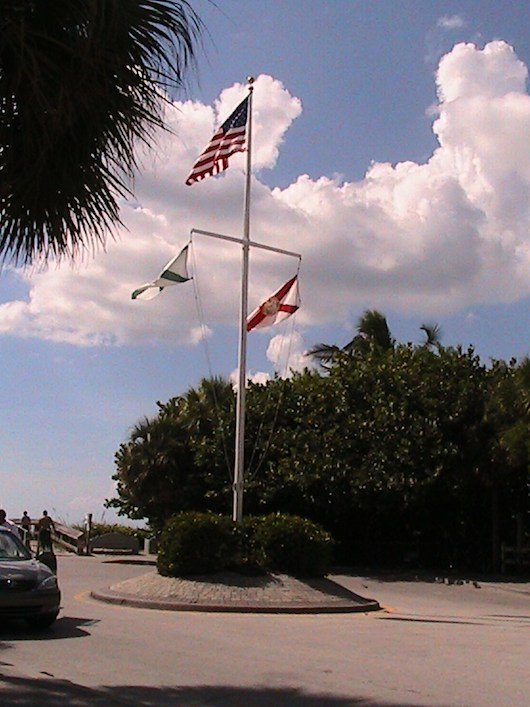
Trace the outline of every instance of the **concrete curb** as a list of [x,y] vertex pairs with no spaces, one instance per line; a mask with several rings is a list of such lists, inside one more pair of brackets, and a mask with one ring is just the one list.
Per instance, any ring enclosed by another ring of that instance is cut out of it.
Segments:
[[284,604],[257,604],[240,602],[236,603],[184,603],[176,599],[162,599],[146,598],[115,592],[110,588],[106,590],[94,590],[89,594],[96,600],[112,604],[140,608],[175,611],[216,612],[274,614],[365,613],[382,609],[377,601],[363,598],[359,596],[357,601],[328,604],[317,604],[313,605],[300,603]]

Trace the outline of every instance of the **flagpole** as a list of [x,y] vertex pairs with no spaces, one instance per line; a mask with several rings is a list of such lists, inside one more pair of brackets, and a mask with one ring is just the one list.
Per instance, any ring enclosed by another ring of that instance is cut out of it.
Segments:
[[252,115],[253,77],[248,77],[249,89],[248,121],[247,126],[247,146],[246,175],[242,248],[242,270],[240,308],[240,325],[238,367],[238,384],[236,404],[235,459],[233,491],[233,521],[241,524],[243,515],[244,471],[245,404],[246,392],[246,366],[247,338],[246,323],[248,307],[248,288],[249,266],[250,236],[250,202],[252,134]]
[[254,246],[282,254],[302,258],[299,254],[263,244],[254,243],[250,239],[250,202],[252,159],[252,106],[254,77],[248,77],[248,95],[214,135],[195,163],[185,183],[189,185],[228,168],[228,159],[233,153],[247,149],[244,207],[243,239],[192,229],[192,233],[202,234],[240,243],[242,247],[242,263],[238,365],[238,381],[236,403],[236,418],[233,493],[233,522],[241,523],[243,516],[245,419],[248,296],[249,264],[250,247]]

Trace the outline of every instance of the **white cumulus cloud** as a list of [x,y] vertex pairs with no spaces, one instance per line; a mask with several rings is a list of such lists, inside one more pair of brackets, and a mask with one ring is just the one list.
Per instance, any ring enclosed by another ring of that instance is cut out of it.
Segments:
[[302,371],[306,368],[313,368],[313,361],[306,354],[306,349],[302,335],[297,331],[291,330],[287,333],[280,333],[272,337],[269,343],[266,354],[268,359],[273,365],[275,372],[282,378],[289,377],[295,372]]
[[[511,302],[530,294],[530,100],[526,86],[528,70],[508,44],[499,40],[482,47],[460,43],[441,59],[436,76],[438,100],[433,130],[439,144],[426,162],[373,163],[357,183],[324,176],[315,179],[303,174],[284,188],[271,188],[260,181],[260,170],[273,168],[290,125],[301,114],[301,104],[277,79],[260,75],[255,84],[255,171],[252,182],[252,239],[302,253],[300,280],[302,306],[296,318],[302,331],[315,324],[343,323],[367,307],[431,317],[495,302]],[[241,234],[244,155],[235,155],[226,174],[189,187],[183,183],[194,161],[218,125],[245,95],[245,86],[236,85],[222,92],[214,108],[195,102],[176,103],[169,117],[176,132],[163,135],[156,156],[146,154],[136,186],[137,204],[124,205],[123,214],[128,230],[91,261],[73,269],[65,263],[38,274],[25,274],[28,296],[0,304],[0,333],[87,345],[128,344],[166,340],[188,346],[200,340],[194,290],[210,331],[216,324],[238,322],[240,248],[228,242],[194,236],[190,264],[195,280],[169,289],[151,302],[130,301],[131,291],[157,275],[163,265],[187,242],[192,227],[232,235]],[[252,253],[249,303],[250,309],[295,273],[295,260],[257,250]],[[271,344],[271,358],[279,343]]]
[[[290,326],[284,324],[280,327],[281,333],[273,335],[269,342],[266,353],[266,357],[271,363],[275,374],[281,378],[289,378],[296,372],[301,372],[306,369],[316,368],[312,358],[307,356],[307,351],[302,334]],[[262,371],[249,371],[246,378],[254,383],[263,384],[271,379],[270,373]],[[235,391],[238,387],[238,373],[239,369],[235,369],[229,376]]]

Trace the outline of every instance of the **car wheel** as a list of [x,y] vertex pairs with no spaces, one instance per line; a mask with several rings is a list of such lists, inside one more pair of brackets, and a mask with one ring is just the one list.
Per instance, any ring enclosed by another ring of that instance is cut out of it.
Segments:
[[58,612],[54,612],[49,614],[45,614],[28,618],[26,619],[28,624],[32,627],[40,629],[44,629],[50,627],[54,623],[58,616]]

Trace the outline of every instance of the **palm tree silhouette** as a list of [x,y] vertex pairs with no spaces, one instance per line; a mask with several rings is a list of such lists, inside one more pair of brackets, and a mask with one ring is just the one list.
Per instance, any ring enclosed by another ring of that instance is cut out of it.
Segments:
[[[357,334],[343,347],[322,343],[315,346],[308,351],[308,355],[317,360],[323,368],[327,369],[338,361],[341,357],[346,356],[364,355],[370,351],[383,352],[393,351],[397,343],[392,336],[385,316],[377,310],[366,310],[359,319],[356,326]],[[437,324],[422,324],[420,328],[424,333],[426,338],[422,345],[427,348],[435,348],[439,350],[441,345],[441,327]]]
[[183,88],[187,72],[195,59],[195,47],[201,31],[201,22],[186,0],[0,0],[0,259],[27,264],[38,259],[65,256],[74,257],[103,243],[120,222],[118,198],[129,195],[137,165],[135,148],[140,144],[151,144],[156,130],[164,124],[165,91]]
[[357,333],[352,340],[343,347],[321,343],[309,350],[308,354],[314,358],[325,368],[331,367],[342,355],[353,356],[357,354],[364,354],[370,350],[387,351],[394,349],[395,342],[390,332],[386,318],[379,310],[366,310],[357,322]]

